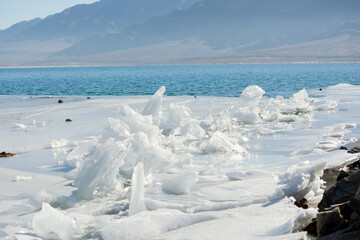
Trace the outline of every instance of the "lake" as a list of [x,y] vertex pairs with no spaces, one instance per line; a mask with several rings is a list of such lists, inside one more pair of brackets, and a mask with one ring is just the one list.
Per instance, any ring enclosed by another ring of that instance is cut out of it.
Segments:
[[153,66],[109,67],[36,68],[24,68],[0,69],[0,95],[88,95],[92,96],[101,95],[126,96],[153,94],[160,86],[165,85],[167,89],[165,95],[172,96],[192,95],[207,96],[223,96],[234,97],[239,96],[244,88],[250,85],[257,85],[264,89],[269,97],[279,95],[287,97],[304,88],[309,89],[315,89],[322,88],[340,83],[347,83],[355,85],[360,85],[360,63],[330,63],[328,64],[260,64],[226,65]]

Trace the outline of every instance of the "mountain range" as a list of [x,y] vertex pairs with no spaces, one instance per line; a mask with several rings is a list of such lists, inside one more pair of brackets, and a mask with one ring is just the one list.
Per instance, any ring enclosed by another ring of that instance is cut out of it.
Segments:
[[218,63],[320,61],[359,61],[360,37],[360,0],[188,0],[103,0],[90,4],[78,5],[42,19],[18,23],[0,33],[0,66],[33,65],[121,65],[146,64],[195,64]]

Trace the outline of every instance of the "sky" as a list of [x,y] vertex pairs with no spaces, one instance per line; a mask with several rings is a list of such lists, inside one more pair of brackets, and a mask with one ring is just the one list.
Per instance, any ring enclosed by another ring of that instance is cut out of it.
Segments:
[[25,20],[30,20],[38,17],[43,18],[49,15],[60,12],[67,8],[78,4],[85,3],[90,3],[98,1],[96,0],[0,0],[0,29],[5,29],[18,22]]

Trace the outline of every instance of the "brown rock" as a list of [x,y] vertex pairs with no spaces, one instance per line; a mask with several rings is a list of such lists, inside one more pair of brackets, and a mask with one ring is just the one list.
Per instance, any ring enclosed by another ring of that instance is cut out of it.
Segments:
[[71,119],[67,119],[64,121],[68,122],[72,122],[72,120]]
[[297,200],[295,203],[295,205],[300,208],[307,209],[309,208],[308,201],[304,198],[302,199],[298,202]]
[[356,146],[358,147],[355,147],[348,151],[348,153],[352,153],[352,154],[356,153],[360,153],[360,146]]
[[303,230],[304,231],[305,231],[310,235],[314,237],[317,237],[318,233],[317,232],[317,222],[315,217]]
[[58,103],[63,103],[63,100],[59,99],[61,100],[58,100]]
[[0,154],[0,158],[2,158],[11,157],[15,155],[16,154],[10,153],[8,153],[4,151],[5,152],[1,152]]
[[359,170],[360,168],[360,159],[356,161],[351,164],[350,164],[346,166],[350,171],[353,170]]
[[340,211],[339,207],[336,207],[328,211],[319,212],[316,219],[317,223],[317,229],[318,237],[321,237],[334,233],[339,230],[346,228],[347,224],[346,220],[343,217],[340,213]]
[[354,197],[359,187],[360,183],[360,171],[359,171],[347,177],[346,177],[339,181],[332,187],[324,193],[323,198],[319,204],[318,207],[319,207],[319,211],[322,211],[327,208],[331,207],[331,205],[342,203],[349,201]]
[[348,150],[346,147],[342,146],[341,145],[340,150]]

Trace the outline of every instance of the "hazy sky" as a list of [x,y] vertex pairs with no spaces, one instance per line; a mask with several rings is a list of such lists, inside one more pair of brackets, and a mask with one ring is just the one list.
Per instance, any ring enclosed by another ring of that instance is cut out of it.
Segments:
[[4,29],[8,27],[17,22],[25,20],[30,20],[39,17],[43,18],[47,16],[61,11],[76,4],[96,2],[98,0],[0,0],[0,29]]

